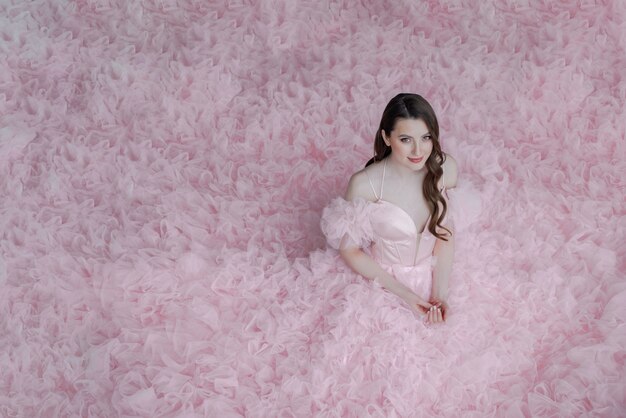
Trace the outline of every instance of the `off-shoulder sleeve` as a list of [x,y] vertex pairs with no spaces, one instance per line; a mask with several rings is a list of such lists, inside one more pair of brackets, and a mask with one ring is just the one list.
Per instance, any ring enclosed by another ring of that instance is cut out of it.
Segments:
[[347,201],[340,197],[332,200],[328,206],[323,211],[320,223],[322,231],[326,237],[328,244],[335,249],[355,247],[367,248],[373,239],[373,233],[370,218],[371,202],[361,199],[356,199],[352,201]]

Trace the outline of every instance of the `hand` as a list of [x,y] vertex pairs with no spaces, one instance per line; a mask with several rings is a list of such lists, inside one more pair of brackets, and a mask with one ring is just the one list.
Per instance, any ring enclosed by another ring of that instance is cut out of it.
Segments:
[[421,318],[425,316],[431,310],[432,304],[422,299],[413,292],[407,292],[400,297],[409,307],[413,312]]
[[431,297],[429,301],[431,307],[427,313],[426,322],[434,324],[446,322],[445,321],[447,317],[448,310],[448,306],[446,302]]

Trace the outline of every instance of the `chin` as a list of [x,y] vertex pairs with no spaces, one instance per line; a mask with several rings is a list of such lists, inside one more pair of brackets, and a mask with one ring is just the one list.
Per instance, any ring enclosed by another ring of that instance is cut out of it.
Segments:
[[425,165],[425,161],[423,161],[418,164],[411,163],[409,162],[408,166],[411,170],[416,171],[420,171],[426,168]]

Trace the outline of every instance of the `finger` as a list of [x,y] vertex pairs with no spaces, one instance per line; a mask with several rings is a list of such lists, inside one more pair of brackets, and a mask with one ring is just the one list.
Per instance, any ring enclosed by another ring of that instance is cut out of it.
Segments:
[[441,310],[439,307],[435,307],[434,311],[433,312],[434,322],[436,323],[440,323],[442,322],[441,315]]
[[437,318],[438,322],[443,322],[443,317],[441,308],[438,308],[437,311]]
[[429,322],[432,323],[436,323],[436,318],[435,309],[436,309],[433,305],[429,311]]

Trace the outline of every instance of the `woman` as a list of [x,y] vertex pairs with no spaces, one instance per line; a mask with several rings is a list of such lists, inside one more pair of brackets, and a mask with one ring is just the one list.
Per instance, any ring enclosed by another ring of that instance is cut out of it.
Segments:
[[335,199],[324,211],[321,226],[330,244],[339,250],[342,257],[353,270],[366,278],[374,281],[406,303],[410,309],[429,323],[443,323],[448,313],[447,295],[454,250],[453,226],[448,216],[449,210],[447,191],[457,184],[457,166],[455,160],[442,152],[439,142],[439,127],[434,111],[425,99],[415,94],[399,94],[390,101],[384,111],[374,144],[375,156],[365,167],[351,177],[344,199]]

